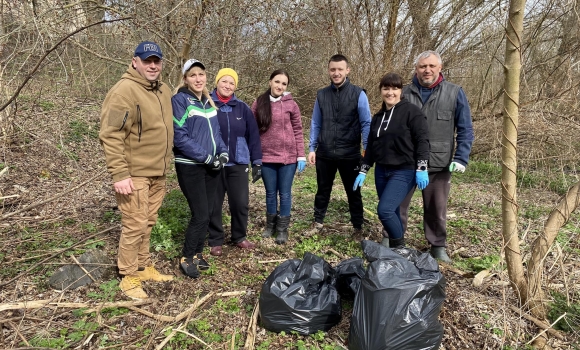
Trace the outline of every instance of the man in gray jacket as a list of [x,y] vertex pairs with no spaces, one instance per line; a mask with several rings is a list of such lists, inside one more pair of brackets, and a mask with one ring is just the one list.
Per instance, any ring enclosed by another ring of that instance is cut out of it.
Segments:
[[[451,178],[451,172],[458,172],[463,173],[468,163],[474,137],[470,110],[466,96],[461,87],[446,81],[441,72],[442,68],[442,61],[440,55],[434,51],[425,51],[417,56],[415,62],[415,73],[412,83],[403,89],[403,96],[414,104],[420,107],[427,117],[430,132],[429,137],[431,149],[428,168],[429,174],[429,184],[422,192],[424,212],[424,229],[426,238],[431,245],[431,255],[437,259],[447,263],[452,262],[446,251],[446,242],[447,234],[446,227],[447,205],[450,190]],[[404,231],[407,227],[408,215],[408,209],[415,189],[413,189],[401,204],[400,211]]]

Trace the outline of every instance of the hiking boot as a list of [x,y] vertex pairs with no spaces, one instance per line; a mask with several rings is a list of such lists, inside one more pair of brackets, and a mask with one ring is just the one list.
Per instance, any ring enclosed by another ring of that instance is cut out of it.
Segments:
[[141,281],[154,281],[158,282],[169,281],[173,280],[173,276],[169,275],[161,274],[158,270],[157,271],[153,265],[144,268],[144,270],[137,271],[136,275],[140,278]]
[[193,258],[190,258],[182,257],[180,262],[180,266],[184,273],[188,276],[195,279],[199,277],[199,272],[197,264],[195,263]]
[[288,229],[290,221],[290,216],[278,216],[277,218],[277,222],[276,229],[277,235],[275,241],[276,244],[284,244],[287,242],[288,238]]
[[266,227],[262,234],[263,239],[264,238],[268,238],[270,237],[274,234],[275,230],[277,214],[268,214],[267,212],[266,217]]
[[243,249],[247,249],[251,250],[255,248],[256,246],[256,244],[251,242],[246,239],[236,244],[237,247]]
[[436,259],[446,263],[452,263],[452,261],[448,255],[446,251],[446,247],[444,247],[432,246],[430,250],[430,254]]
[[305,235],[308,236],[316,235],[321,233],[324,227],[323,223],[313,222],[309,229],[305,232]]
[[210,255],[217,256],[221,256],[223,254],[222,247],[223,246],[215,246],[210,248]]
[[388,248],[390,248],[389,239],[390,238],[384,237],[381,242],[380,244],[385,247]]
[[141,300],[149,298],[143,289],[142,290],[141,279],[137,275],[125,275],[119,284],[119,287],[124,294],[128,297],[134,300]]
[[362,228],[353,228],[352,233],[352,238],[355,242],[359,242],[363,240],[364,236],[364,233]]
[[[210,267],[209,263],[204,259],[202,253],[197,253],[196,256],[198,268],[198,270],[208,270]],[[195,261],[194,262],[195,264]]]
[[405,241],[404,237],[400,237],[402,238],[394,239],[389,238],[389,244],[390,248],[395,249],[401,249],[405,248]]

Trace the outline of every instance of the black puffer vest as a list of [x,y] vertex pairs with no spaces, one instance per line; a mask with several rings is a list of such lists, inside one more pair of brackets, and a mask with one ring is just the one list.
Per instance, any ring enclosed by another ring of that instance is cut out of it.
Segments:
[[358,99],[363,89],[350,83],[348,77],[342,86],[337,88],[334,84],[322,89],[317,92],[317,100],[322,114],[320,132],[318,138],[318,146],[316,152],[317,157],[332,159],[350,159],[360,157],[361,151],[361,125],[359,120],[358,107]]

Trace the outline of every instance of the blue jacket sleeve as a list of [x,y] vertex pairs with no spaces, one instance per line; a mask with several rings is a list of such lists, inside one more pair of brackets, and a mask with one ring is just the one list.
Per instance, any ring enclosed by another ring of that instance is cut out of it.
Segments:
[[467,98],[462,88],[460,89],[458,95],[455,114],[456,136],[456,149],[453,161],[457,162],[465,166],[468,164],[470,154],[474,138],[470,109]]
[[363,145],[363,149],[366,150],[368,141],[368,137],[370,129],[371,119],[371,115],[370,108],[368,100],[366,93],[363,91],[359,94],[358,107],[359,120],[361,125],[361,129]]
[[174,136],[174,145],[184,156],[197,162],[209,164],[213,155],[208,154],[206,150],[189,137],[188,127],[190,127],[187,122],[189,113],[187,108],[188,104],[178,94],[172,97],[173,118]]
[[250,157],[252,164],[262,165],[262,153],[260,137],[258,126],[254,116],[251,110],[247,104],[243,103],[244,112],[244,118],[246,122],[246,133],[245,137],[247,142],[250,153]]
[[318,144],[318,136],[320,131],[322,119],[321,111],[317,100],[316,99],[312,115],[311,127],[310,132],[310,143],[309,148],[310,152],[315,152]]

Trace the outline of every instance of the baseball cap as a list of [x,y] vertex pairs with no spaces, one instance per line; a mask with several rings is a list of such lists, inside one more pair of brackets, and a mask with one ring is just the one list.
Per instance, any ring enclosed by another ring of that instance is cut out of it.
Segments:
[[146,41],[142,42],[137,46],[135,50],[134,57],[138,57],[143,60],[144,60],[152,56],[156,56],[162,59],[163,57],[161,49],[158,44],[155,43],[150,41]]
[[202,68],[204,70],[206,69],[204,65],[199,61],[195,59],[192,58],[185,62],[182,69],[182,74],[186,75],[185,74],[186,72],[194,66],[198,66]]

